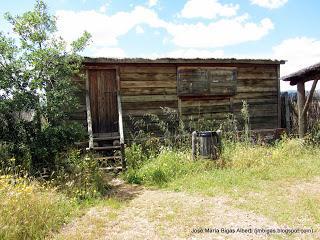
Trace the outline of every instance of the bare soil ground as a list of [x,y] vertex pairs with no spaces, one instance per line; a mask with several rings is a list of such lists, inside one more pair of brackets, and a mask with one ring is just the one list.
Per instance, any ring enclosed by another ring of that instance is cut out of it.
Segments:
[[[59,234],[54,237],[56,239],[126,239],[130,240],[149,239],[289,239],[320,239],[320,236],[315,234],[298,234],[290,236],[283,234],[276,234],[272,235],[264,233],[256,234],[253,229],[273,229],[284,228],[287,226],[281,226],[267,217],[234,207],[233,200],[225,196],[215,197],[208,197],[197,195],[193,195],[181,192],[173,192],[161,190],[152,190],[137,186],[125,184],[119,180],[113,180],[114,189],[109,197],[115,198],[124,202],[123,207],[116,209],[109,207],[97,207],[93,208],[80,218],[65,227]],[[319,178],[313,182],[303,182],[289,188],[288,190],[301,193],[310,189],[318,189],[313,191],[319,191]],[[242,229],[253,232],[234,232],[238,229]]]

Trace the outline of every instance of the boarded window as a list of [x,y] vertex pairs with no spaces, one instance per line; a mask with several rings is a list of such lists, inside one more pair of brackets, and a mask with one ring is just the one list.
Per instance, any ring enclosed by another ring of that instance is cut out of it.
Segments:
[[218,67],[203,67],[199,68],[195,67],[178,67],[178,95],[181,96],[228,96],[235,95],[236,91],[237,73],[236,68]]

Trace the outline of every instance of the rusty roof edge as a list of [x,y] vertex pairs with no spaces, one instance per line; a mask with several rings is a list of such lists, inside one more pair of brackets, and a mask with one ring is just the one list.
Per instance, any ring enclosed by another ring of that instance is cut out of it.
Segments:
[[246,63],[267,64],[285,64],[285,60],[258,59],[247,59],[225,58],[160,58],[156,59],[140,58],[107,58],[99,57],[95,58],[89,57],[85,57],[84,59],[84,63],[108,63],[112,64],[119,63],[163,63],[168,64],[173,63],[177,64],[188,63]]

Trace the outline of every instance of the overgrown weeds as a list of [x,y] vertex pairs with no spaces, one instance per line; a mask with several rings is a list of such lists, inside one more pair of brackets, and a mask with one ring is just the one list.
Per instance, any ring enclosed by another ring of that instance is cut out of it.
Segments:
[[42,239],[49,233],[56,230],[71,217],[74,212],[77,205],[72,201],[52,188],[45,188],[35,181],[31,181],[26,178],[16,177],[9,175],[2,175],[0,178],[0,239],[6,239],[10,240],[21,239]]

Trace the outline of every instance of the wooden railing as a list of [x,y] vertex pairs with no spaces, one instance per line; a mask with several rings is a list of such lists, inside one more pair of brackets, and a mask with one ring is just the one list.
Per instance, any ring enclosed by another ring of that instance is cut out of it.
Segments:
[[121,148],[122,162],[122,167],[124,171],[126,168],[125,151],[124,134],[123,126],[122,109],[121,102],[120,91],[118,91],[117,97],[118,111],[119,120],[119,125],[120,143]]

